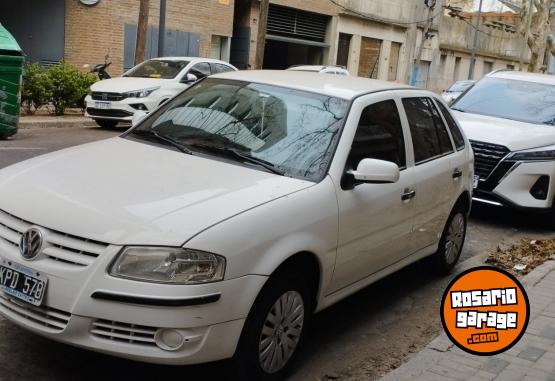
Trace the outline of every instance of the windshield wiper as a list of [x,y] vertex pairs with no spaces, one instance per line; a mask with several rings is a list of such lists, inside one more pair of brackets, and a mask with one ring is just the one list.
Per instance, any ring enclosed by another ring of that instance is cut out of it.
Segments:
[[135,130],[131,131],[131,135],[132,133],[141,137],[151,138],[155,138],[157,141],[162,142],[173,147],[186,154],[193,155],[193,152],[185,146],[179,142],[169,137],[161,135],[157,132],[151,129],[149,130]]
[[192,143],[194,144],[189,144],[190,147],[196,147],[210,151],[216,151],[221,152],[233,155],[236,159],[240,159],[244,162],[247,162],[262,167],[271,172],[278,175],[285,176],[286,172],[277,167],[276,165],[268,161],[251,156],[240,151],[236,149],[205,144],[196,144]]

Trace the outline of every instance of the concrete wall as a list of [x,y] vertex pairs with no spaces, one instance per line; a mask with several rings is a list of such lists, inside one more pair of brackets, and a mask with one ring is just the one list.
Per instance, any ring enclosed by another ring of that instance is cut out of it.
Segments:
[[[352,75],[358,75],[360,55],[360,50],[362,37],[367,37],[382,40],[382,45],[378,73],[378,79],[387,80],[388,76],[388,68],[391,46],[392,42],[401,43],[401,47],[398,68],[406,67],[406,29],[398,26],[389,25],[359,18],[347,15],[342,15],[338,18],[337,33],[344,33],[353,35],[351,42],[348,65],[348,69]],[[402,68],[398,73],[398,78],[402,78]]]
[[[123,72],[124,24],[137,24],[140,3],[136,0],[102,0],[95,6],[91,7],[85,6],[76,0],[66,0],[65,41],[65,59],[80,68],[85,64],[95,64],[104,62],[104,56],[108,53],[113,64],[108,71],[113,75],[119,75]],[[233,22],[234,0],[167,0],[167,11],[166,28],[201,34],[200,55],[206,57],[210,54],[212,35],[231,36],[233,29]],[[159,18],[159,1],[151,1],[149,12],[149,25],[157,26]]]
[[[447,88],[455,81],[468,79],[474,34],[474,28],[466,22],[445,15],[441,21],[440,44],[440,54],[445,57],[442,61],[440,57],[440,65],[434,79],[435,86],[432,90],[441,91]],[[483,27],[480,29],[487,33],[479,33],[477,44],[476,60],[473,79],[479,79],[491,69],[495,70],[513,67],[518,68],[519,64],[519,56],[521,49],[522,40],[518,35]]]

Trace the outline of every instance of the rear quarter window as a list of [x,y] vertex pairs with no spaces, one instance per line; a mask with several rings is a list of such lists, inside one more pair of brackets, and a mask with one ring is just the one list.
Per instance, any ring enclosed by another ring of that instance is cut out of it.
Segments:
[[441,102],[437,101],[437,104],[440,110],[443,115],[452,136],[457,150],[461,150],[465,148],[465,142],[462,133],[459,128],[453,117],[449,111]]

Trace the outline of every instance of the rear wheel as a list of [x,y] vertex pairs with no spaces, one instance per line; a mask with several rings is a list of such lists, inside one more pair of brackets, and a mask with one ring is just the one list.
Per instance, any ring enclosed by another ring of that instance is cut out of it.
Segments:
[[451,213],[448,219],[440,240],[438,250],[435,255],[431,257],[431,259],[435,272],[440,275],[445,275],[451,272],[460,258],[466,234],[467,222],[467,215],[465,210],[458,205]]
[[108,129],[116,127],[116,126],[118,123],[118,121],[102,119],[95,119],[95,121],[101,128],[105,128]]
[[247,319],[235,358],[235,362],[240,374],[241,379],[266,381],[281,380],[287,375],[297,354],[312,311],[309,290],[305,280],[298,274],[281,272],[270,278],[258,297]]

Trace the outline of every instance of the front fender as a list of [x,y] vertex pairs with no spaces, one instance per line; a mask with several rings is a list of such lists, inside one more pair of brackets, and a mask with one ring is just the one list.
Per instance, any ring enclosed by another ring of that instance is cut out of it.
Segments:
[[321,281],[320,292],[323,292],[331,280],[335,264],[338,232],[338,208],[334,188],[330,179],[326,178],[321,183],[257,207],[218,224],[208,229],[189,240],[184,246],[188,248],[212,252],[226,257],[227,261],[225,279],[231,279],[247,275],[271,275],[282,263],[293,255],[300,252],[309,252],[314,254],[318,260],[321,270],[320,277]]

